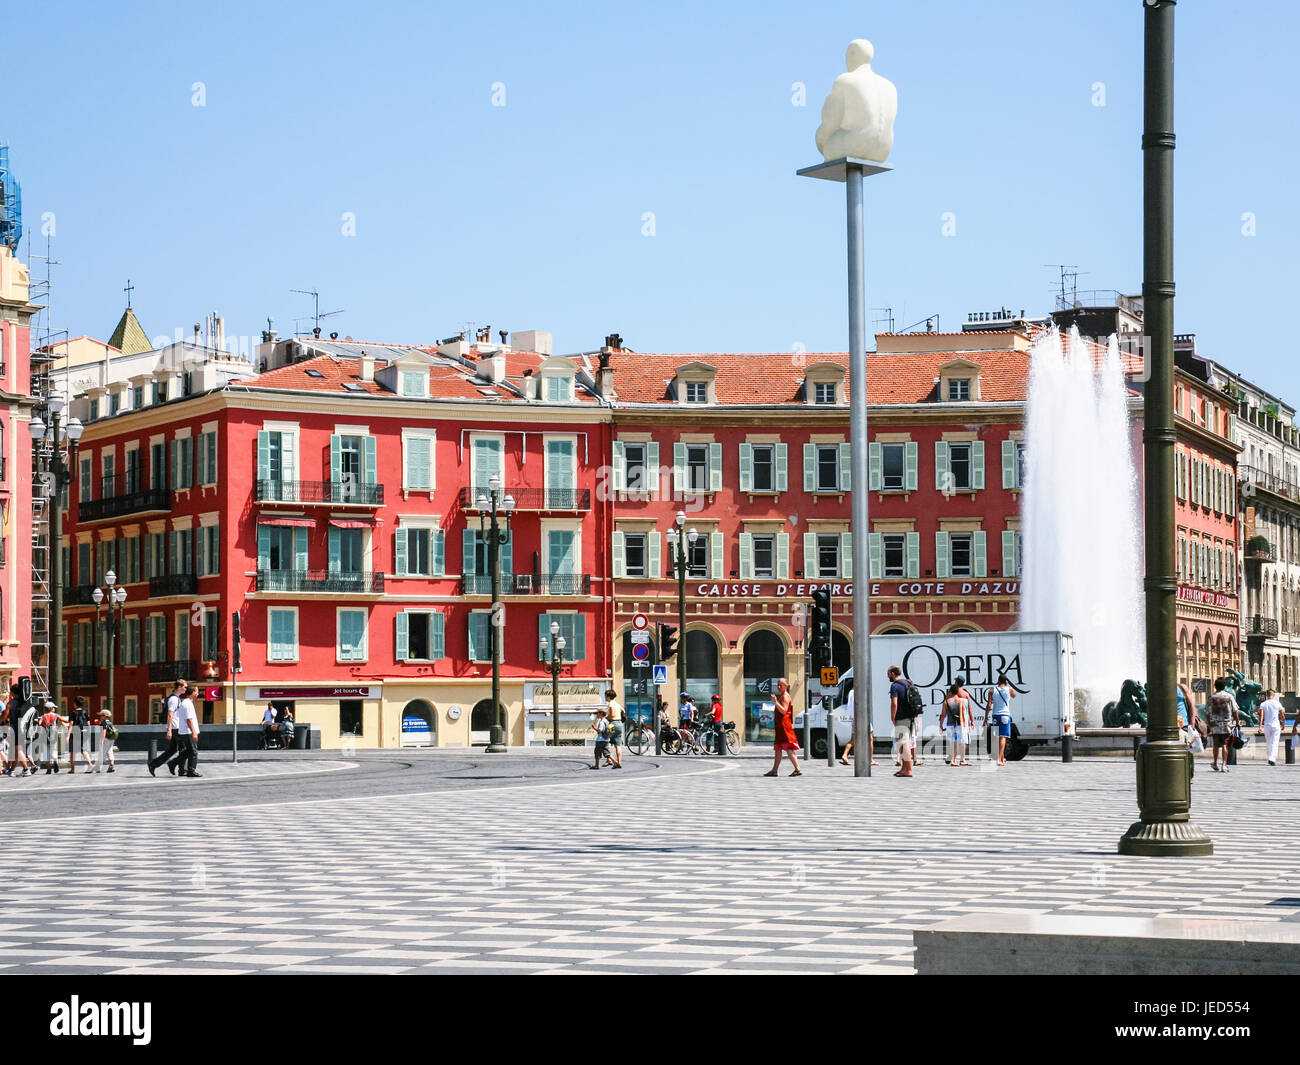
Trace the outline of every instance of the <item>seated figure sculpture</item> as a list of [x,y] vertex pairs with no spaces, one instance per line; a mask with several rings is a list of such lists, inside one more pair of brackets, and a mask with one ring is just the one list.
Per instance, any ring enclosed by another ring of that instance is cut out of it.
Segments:
[[848,157],[883,163],[892,149],[894,120],[897,112],[897,91],[894,84],[871,70],[874,48],[870,41],[858,38],[849,45],[846,57],[847,72],[837,76],[823,106],[821,123],[816,134],[816,146],[827,161]]
[[1230,668],[1225,671],[1228,682],[1227,688],[1236,699],[1241,721],[1243,727],[1256,727],[1258,723],[1257,710],[1263,688],[1261,684],[1247,680],[1242,672]]

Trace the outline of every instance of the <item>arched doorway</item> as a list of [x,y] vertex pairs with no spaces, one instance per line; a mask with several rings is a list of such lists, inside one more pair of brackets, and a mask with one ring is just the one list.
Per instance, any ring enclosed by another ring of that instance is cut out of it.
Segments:
[[[633,631],[629,629],[622,638],[623,690],[623,706],[631,721],[639,720],[654,721],[654,702],[657,694],[667,697],[670,693],[666,691],[660,692],[652,682],[652,670],[650,666],[636,666],[633,654]],[[654,633],[649,633],[649,657],[646,661],[653,663],[657,661],[657,647]],[[669,705],[676,705],[674,700]]]
[[831,646],[831,663],[841,675],[852,667],[852,648],[850,639],[842,632],[836,629],[832,629]]
[[[706,708],[710,705],[711,697],[715,692],[719,692],[719,659],[717,642],[708,632],[697,629],[688,631],[685,642],[685,649],[688,678],[687,690],[697,707]],[[675,707],[681,701],[675,699],[670,705]]]
[[491,699],[483,699],[476,703],[471,710],[470,721],[470,746],[486,746],[490,741],[490,730],[497,722],[494,718]]
[[747,742],[772,742],[775,737],[772,705],[776,694],[776,681],[785,677],[786,663],[785,647],[780,637],[772,631],[761,629],[751,633],[746,639],[743,651],[743,665],[745,704],[744,729]]
[[407,703],[402,712],[400,727],[399,745],[403,747],[417,747],[436,746],[436,714],[434,708],[427,700],[415,699]]

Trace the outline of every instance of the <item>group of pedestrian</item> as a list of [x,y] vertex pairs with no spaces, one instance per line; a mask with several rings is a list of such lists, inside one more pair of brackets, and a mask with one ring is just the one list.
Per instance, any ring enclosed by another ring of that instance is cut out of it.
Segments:
[[189,685],[182,679],[177,679],[165,703],[166,737],[168,744],[166,751],[149,760],[147,764],[150,775],[155,777],[157,769],[166,761],[170,774],[195,778],[203,776],[196,769],[198,754],[199,722],[193,698],[197,693],[197,688]]
[[115,745],[118,733],[109,710],[103,709],[93,719],[83,697],[77,696],[67,717],[62,715],[53,701],[46,699],[39,709],[32,699],[24,697],[19,684],[12,684],[6,697],[0,691],[0,760],[3,764],[2,775],[18,778],[33,777],[43,770],[46,775],[59,773],[61,769],[58,758],[62,740],[66,743],[69,754],[69,773],[75,773],[78,753],[84,761],[84,772],[115,772]]
[[623,738],[623,722],[625,715],[613,689],[607,689],[605,693],[606,705],[598,709],[591,727],[596,734],[595,749],[595,763],[588,768],[599,770],[602,766],[619,769],[622,765],[620,748]]

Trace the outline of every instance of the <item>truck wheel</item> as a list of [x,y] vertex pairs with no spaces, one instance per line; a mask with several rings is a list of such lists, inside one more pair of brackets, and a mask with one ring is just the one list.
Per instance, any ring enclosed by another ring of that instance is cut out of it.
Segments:
[[827,756],[827,742],[825,730],[813,730],[811,734],[811,757],[817,759],[825,759]]

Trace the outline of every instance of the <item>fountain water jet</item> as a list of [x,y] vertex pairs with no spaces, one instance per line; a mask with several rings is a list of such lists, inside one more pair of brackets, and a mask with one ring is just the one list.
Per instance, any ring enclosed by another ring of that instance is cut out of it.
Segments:
[[1027,631],[1061,630],[1074,636],[1076,685],[1087,692],[1087,723],[1100,725],[1100,706],[1117,697],[1124,679],[1145,677],[1145,631],[1143,617],[1141,535],[1137,483],[1124,378],[1115,337],[1111,336],[1105,360],[1098,368],[1090,348],[1072,328],[1063,352],[1061,335],[1054,329],[1033,344],[1026,421],[1026,478],[1022,506],[1023,549],[1020,628]]

